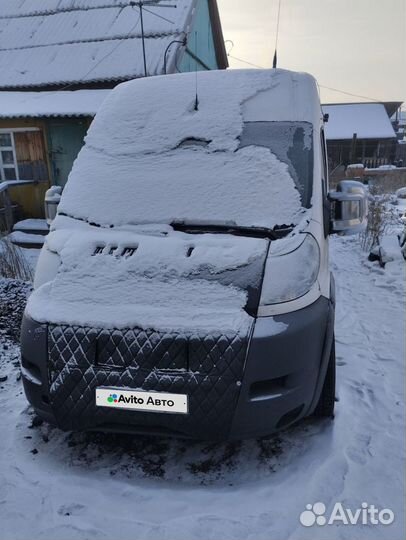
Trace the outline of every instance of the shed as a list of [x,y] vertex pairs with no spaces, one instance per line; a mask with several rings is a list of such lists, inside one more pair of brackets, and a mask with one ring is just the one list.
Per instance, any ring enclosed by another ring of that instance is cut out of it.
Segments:
[[327,104],[322,106],[324,113],[330,115],[325,128],[330,166],[330,171],[342,166],[346,166],[350,163],[361,163],[366,167],[374,167],[391,163],[395,159],[396,149],[396,136],[390,118],[401,103],[387,102],[389,103],[353,103]]

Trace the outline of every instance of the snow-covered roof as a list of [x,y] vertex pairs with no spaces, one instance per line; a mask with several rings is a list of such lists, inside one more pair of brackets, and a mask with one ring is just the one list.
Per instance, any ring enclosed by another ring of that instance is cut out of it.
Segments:
[[[135,78],[144,74],[139,8],[131,5],[129,0],[0,0],[0,88],[35,87],[101,81],[120,81]],[[173,40],[182,38],[185,32],[189,32],[198,0],[169,0],[164,4],[174,4],[174,8],[144,6],[144,24],[148,73],[152,75],[163,73],[164,51]],[[215,5],[212,9],[214,26],[220,26],[215,0],[209,0]],[[176,46],[170,48],[168,56],[169,65],[179,51]],[[213,34],[219,35],[217,27]]]
[[327,140],[339,140],[352,139],[355,132],[358,139],[380,139],[395,138],[396,136],[384,105],[380,103],[359,103],[357,104],[345,104],[323,105],[323,112],[329,114],[329,120],[325,127]]
[[111,91],[109,90],[79,90],[75,91],[32,92],[14,92],[0,91],[0,118],[37,117],[80,116],[94,116],[97,112],[100,106]]

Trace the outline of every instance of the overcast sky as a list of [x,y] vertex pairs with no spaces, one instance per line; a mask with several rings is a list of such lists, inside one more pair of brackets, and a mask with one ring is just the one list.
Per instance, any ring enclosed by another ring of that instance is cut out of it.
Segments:
[[[380,100],[404,101],[406,106],[406,0],[281,0],[281,10],[278,52],[278,67],[312,73],[321,85]],[[275,43],[278,0],[218,0],[225,39],[234,41],[234,47],[226,43],[231,55],[264,67],[271,67]],[[362,99],[321,88],[322,102],[362,101]],[[230,57],[230,66],[234,68],[249,67]]]

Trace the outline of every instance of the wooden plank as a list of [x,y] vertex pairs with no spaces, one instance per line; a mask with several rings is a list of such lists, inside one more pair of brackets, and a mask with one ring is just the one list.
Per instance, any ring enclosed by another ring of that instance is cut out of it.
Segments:
[[45,148],[42,131],[28,131],[26,132],[18,132],[14,133],[15,146],[19,172],[19,176],[21,180],[25,180],[48,181],[48,173],[46,159]]

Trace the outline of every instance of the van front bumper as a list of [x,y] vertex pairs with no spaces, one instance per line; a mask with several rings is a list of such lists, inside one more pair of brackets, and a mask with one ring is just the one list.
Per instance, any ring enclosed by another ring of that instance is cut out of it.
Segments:
[[[334,304],[321,296],[313,305],[296,312],[271,318],[257,318],[251,336],[230,338],[220,334],[203,337],[162,335],[135,330],[108,330],[40,324],[25,315],[22,327],[22,375],[26,396],[39,416],[65,430],[91,430],[157,434],[211,440],[241,439],[267,435],[312,413],[320,394],[333,338]],[[96,387],[113,387],[139,390],[187,394],[189,398],[189,415],[142,412],[96,407],[95,398]]]

